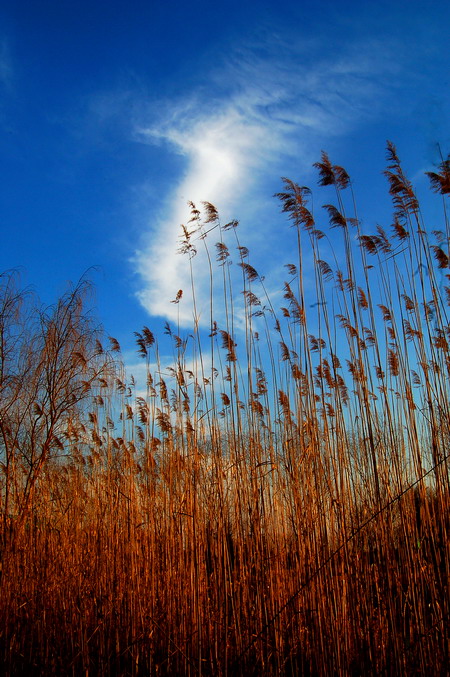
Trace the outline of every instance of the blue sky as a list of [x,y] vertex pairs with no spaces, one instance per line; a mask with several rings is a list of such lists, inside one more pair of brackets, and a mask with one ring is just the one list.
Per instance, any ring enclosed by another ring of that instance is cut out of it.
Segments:
[[[251,260],[276,296],[283,284],[283,264],[289,262],[293,236],[272,195],[281,189],[281,175],[314,187],[318,178],[311,166],[323,149],[352,175],[363,228],[390,224],[391,212],[384,176],[386,138],[393,141],[419,194],[428,200],[428,181],[422,174],[439,163],[438,142],[445,156],[450,151],[449,2],[233,2],[190,2],[6,1],[0,7],[0,135],[2,166],[0,191],[1,269],[21,268],[23,284],[32,285],[46,304],[63,292],[68,280],[77,281],[87,270],[96,287],[96,311],[107,332],[117,337],[127,350],[133,345],[133,332],[148,324],[159,335],[166,319],[190,323],[191,311],[188,298],[178,307],[170,303],[180,288],[187,289],[187,262],[176,253],[180,224],[189,221],[188,200],[212,202],[219,208],[223,222],[240,219],[240,240],[250,248]],[[206,319],[207,292],[205,258],[196,260],[200,311]]]

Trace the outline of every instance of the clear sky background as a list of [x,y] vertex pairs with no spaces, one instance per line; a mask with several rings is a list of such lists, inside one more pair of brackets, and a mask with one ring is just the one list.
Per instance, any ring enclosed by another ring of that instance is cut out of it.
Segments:
[[[386,139],[392,140],[420,197],[428,195],[428,179],[422,175],[439,164],[438,142],[445,156],[450,150],[450,3],[446,1],[309,2],[168,0],[163,1],[5,0],[0,5],[0,136],[2,169],[0,187],[0,269],[21,268],[23,284],[32,285],[46,304],[51,302],[87,270],[97,289],[96,312],[104,328],[130,350],[134,332],[146,324],[159,335],[166,319],[174,320],[179,309],[170,303],[179,288],[186,288],[186,261],[176,253],[179,226],[190,218],[187,201],[209,200],[219,208],[223,222],[240,219],[240,240],[251,249],[251,261],[275,292],[283,286],[283,264],[289,263],[293,234],[272,195],[281,189],[281,175],[314,187],[318,178],[311,166],[325,149],[334,163],[343,165],[352,177],[364,229],[372,231],[377,222],[389,227],[391,210],[384,176]],[[199,259],[199,303],[208,285],[201,285],[204,266]],[[188,301],[180,310],[182,323],[189,324],[190,309]]]

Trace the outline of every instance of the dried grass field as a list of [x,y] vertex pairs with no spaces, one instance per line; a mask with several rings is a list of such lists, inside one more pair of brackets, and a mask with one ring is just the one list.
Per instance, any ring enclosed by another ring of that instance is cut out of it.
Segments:
[[[0,663],[4,675],[247,675],[446,675],[450,664],[449,611],[450,295],[448,195],[450,191],[450,158],[429,176],[433,200],[442,201],[441,223],[435,231],[425,223],[418,199],[390,143],[386,176],[393,207],[392,225],[363,234],[347,172],[324,155],[316,165],[320,187],[314,190],[317,205],[324,190],[334,201],[312,210],[312,191],[286,179],[278,198],[286,219],[286,234],[296,242],[282,291],[274,297],[239,238],[238,222],[222,224],[213,205],[191,206],[191,218],[182,235],[181,253],[190,264],[194,314],[191,331],[167,325],[164,341],[171,341],[172,365],[160,359],[159,338],[146,327],[135,335],[147,382],[138,386],[125,371],[118,341],[101,333],[86,308],[88,285],[82,282],[44,311],[30,293],[22,290],[13,272],[0,277],[0,422],[1,496]],[[196,315],[196,250],[201,248],[209,263],[210,297],[208,332],[201,328]],[[304,270],[312,261],[312,278],[307,280]],[[182,305],[189,290],[173,299]]]

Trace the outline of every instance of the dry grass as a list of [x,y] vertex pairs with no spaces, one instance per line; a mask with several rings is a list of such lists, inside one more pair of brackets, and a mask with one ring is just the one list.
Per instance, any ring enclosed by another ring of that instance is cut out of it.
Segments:
[[[2,276],[0,445],[2,454],[1,655],[4,674],[125,675],[381,675],[446,674],[449,666],[449,374],[449,225],[444,207],[442,231],[427,233],[418,202],[390,144],[386,171],[395,212],[392,230],[361,234],[348,175],[324,154],[317,166],[321,183],[335,203],[325,205],[330,224],[343,236],[334,251],[309,208],[309,191],[286,179],[279,199],[295,230],[299,260],[288,264],[283,308],[276,311],[239,238],[236,222],[222,226],[214,207],[206,203],[203,216],[192,206],[191,230],[185,229],[181,248],[192,260],[192,288],[195,294],[195,238],[211,228],[220,237],[216,249],[218,269],[211,265],[211,336],[204,337],[198,327],[184,338],[169,329],[175,357],[170,369],[159,363],[158,342],[147,328],[136,334],[139,352],[147,366],[147,394],[140,396],[121,370],[118,343],[110,338],[110,351],[104,351],[82,306],[83,289],[75,289],[37,321],[11,276]],[[447,199],[450,167],[448,159],[431,178],[432,188]],[[236,238],[242,275],[238,294],[228,263],[231,239]],[[221,327],[214,324],[216,277],[223,282],[220,297],[228,309]],[[305,254],[314,261],[315,299],[305,295]],[[235,331],[233,310],[244,298],[244,331]]]

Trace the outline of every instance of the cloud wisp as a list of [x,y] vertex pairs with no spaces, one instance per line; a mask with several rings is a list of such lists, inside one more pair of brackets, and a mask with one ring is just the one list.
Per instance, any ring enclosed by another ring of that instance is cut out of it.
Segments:
[[[136,131],[138,138],[147,143],[165,144],[184,159],[185,170],[175,187],[165,198],[167,206],[163,217],[149,228],[148,240],[136,254],[134,261],[141,283],[139,300],[150,314],[176,321],[185,326],[192,325],[193,315],[192,303],[187,293],[179,307],[169,304],[180,288],[185,292],[190,289],[188,261],[177,253],[181,225],[189,219],[188,200],[199,206],[202,200],[214,203],[225,222],[243,213],[247,219],[258,216],[259,241],[263,240],[265,224],[258,214],[264,173],[292,166],[294,158],[302,157],[305,164],[309,166],[315,146],[334,136],[345,133],[362,118],[373,115],[380,87],[372,77],[387,68],[387,62],[376,57],[375,45],[373,54],[366,52],[364,58],[354,59],[350,53],[343,54],[339,59],[313,61],[295,50],[279,49],[281,56],[270,49],[265,56],[255,55],[251,48],[236,53],[226,66],[211,75],[209,95],[191,94],[186,99],[166,103],[164,120],[142,125]],[[206,260],[196,262],[197,280],[197,306],[200,310],[200,323],[207,324],[208,314],[200,309],[208,306],[209,286]]]
[[[185,174],[170,197],[167,217],[152,230],[150,247],[137,255],[138,271],[145,287],[140,294],[140,300],[152,315],[159,315],[174,319],[180,311],[181,324],[192,324],[192,306],[184,300],[179,309],[168,306],[168,301],[173,298],[179,289],[188,290],[190,286],[187,261],[176,253],[181,232],[179,225],[189,219],[188,200],[200,205],[203,200],[213,203],[223,216],[230,215],[231,209],[237,205],[244,192],[248,190],[254,176],[263,165],[267,149],[260,151],[266,142],[264,126],[246,119],[235,103],[231,103],[226,110],[219,110],[206,116],[185,118],[184,114],[165,130],[150,130],[149,134],[158,135],[170,144],[186,158],[187,168]],[[201,270],[202,266],[197,264],[196,268]],[[203,301],[199,298],[200,307]]]

